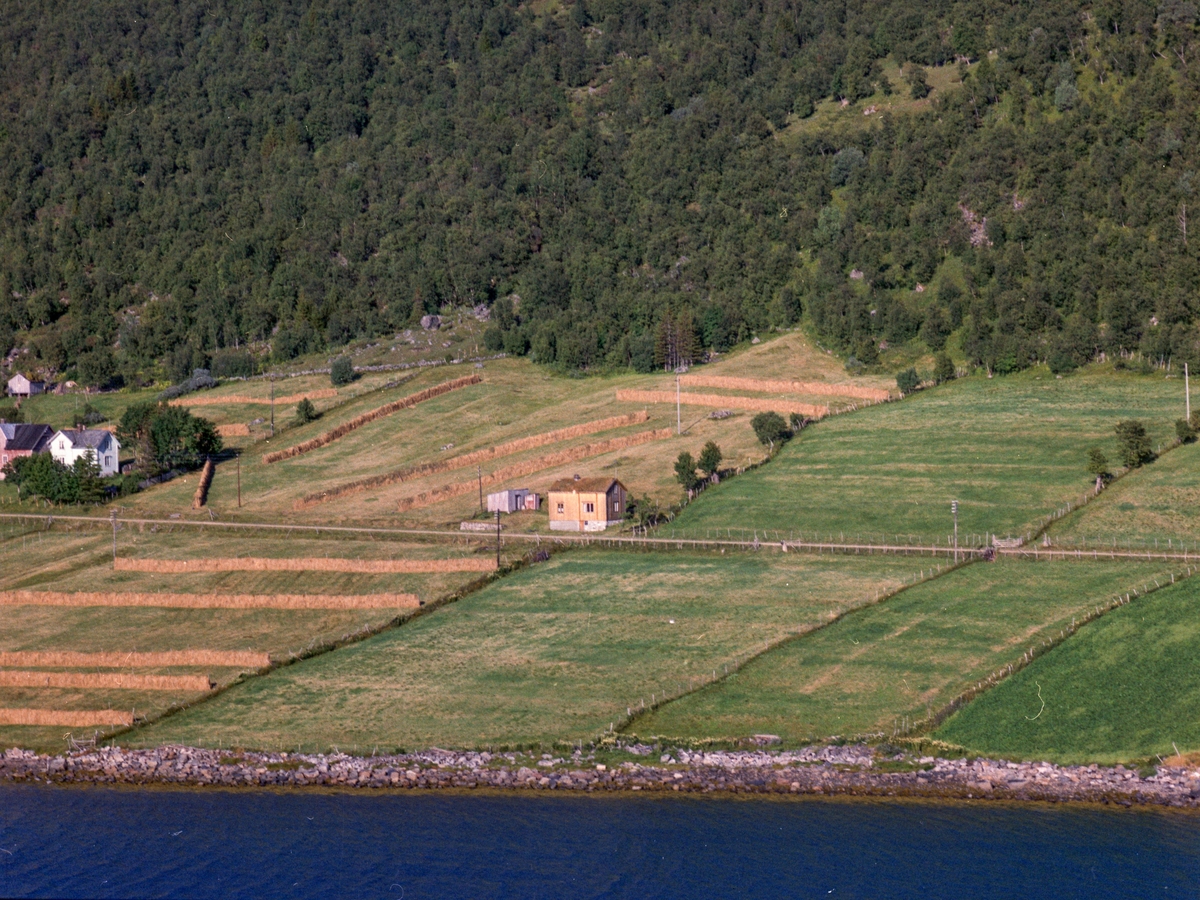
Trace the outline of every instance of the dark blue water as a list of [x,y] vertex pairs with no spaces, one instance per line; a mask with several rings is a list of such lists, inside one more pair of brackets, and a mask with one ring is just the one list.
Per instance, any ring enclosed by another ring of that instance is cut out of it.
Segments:
[[687,798],[343,794],[81,789],[26,786],[0,789],[0,895],[7,897],[335,897],[694,898],[727,897],[1195,897],[1200,893],[1200,817],[1186,814],[1059,808],[817,801],[770,801]]

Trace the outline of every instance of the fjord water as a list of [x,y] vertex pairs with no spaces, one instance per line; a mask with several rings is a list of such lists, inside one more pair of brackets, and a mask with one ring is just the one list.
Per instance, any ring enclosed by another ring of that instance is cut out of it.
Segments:
[[463,897],[683,898],[736,896],[793,897],[1194,897],[1200,881],[1200,818],[1184,813],[997,805],[687,798],[463,795],[355,795],[326,793],[83,789],[19,786],[0,789],[0,895],[7,897]]

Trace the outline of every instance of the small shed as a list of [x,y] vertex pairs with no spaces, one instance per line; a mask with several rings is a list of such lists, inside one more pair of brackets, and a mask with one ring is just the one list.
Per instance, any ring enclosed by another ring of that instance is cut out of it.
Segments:
[[10,397],[18,397],[27,398],[33,395],[42,394],[45,390],[45,381],[32,381],[22,374],[18,373],[7,381],[7,392]]
[[540,508],[540,498],[538,494],[527,489],[513,489],[487,494],[487,511],[492,512],[499,511],[505,513],[530,510],[535,511]]

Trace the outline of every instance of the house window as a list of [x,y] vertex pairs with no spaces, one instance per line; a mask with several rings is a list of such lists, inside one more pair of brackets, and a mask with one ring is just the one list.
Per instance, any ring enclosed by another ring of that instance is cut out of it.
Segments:
[[557,513],[562,514],[565,512],[564,503],[560,502],[557,505]]
[[595,505],[591,502],[587,502],[585,505],[585,511],[592,514],[595,510]]

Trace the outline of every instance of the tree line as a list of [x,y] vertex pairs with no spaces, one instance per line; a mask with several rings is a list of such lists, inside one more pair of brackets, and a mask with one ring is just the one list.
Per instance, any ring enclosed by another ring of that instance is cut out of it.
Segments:
[[[769,329],[803,324],[858,364],[875,364],[881,345],[920,341],[1001,375],[1043,360],[1063,372],[1104,352],[1197,362],[1197,265],[1188,230],[1197,200],[1197,10],[1183,1],[1101,0],[1085,6],[1060,0],[867,0],[734,0],[714,6],[689,0],[573,0],[550,12],[496,1],[211,3],[137,4],[67,0],[54,6],[14,5],[0,23],[0,346],[29,348],[19,364],[69,374],[90,385],[186,380],[199,367],[226,376],[375,334],[404,328],[447,305],[491,306],[488,345],[566,370],[675,367]],[[908,105],[894,114],[842,120],[813,113],[830,100],[851,102],[901,96]],[[924,96],[949,66],[963,84]]]

